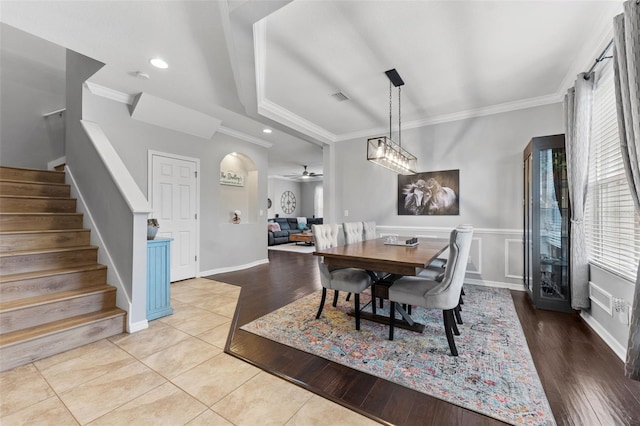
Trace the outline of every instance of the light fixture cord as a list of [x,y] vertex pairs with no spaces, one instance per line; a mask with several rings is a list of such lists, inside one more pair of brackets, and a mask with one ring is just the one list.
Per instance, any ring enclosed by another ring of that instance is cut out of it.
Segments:
[[392,84],[390,80],[389,85],[389,139],[392,139]]
[[399,125],[398,134],[398,144],[401,151],[401,86],[398,86],[398,106],[399,114],[398,121]]

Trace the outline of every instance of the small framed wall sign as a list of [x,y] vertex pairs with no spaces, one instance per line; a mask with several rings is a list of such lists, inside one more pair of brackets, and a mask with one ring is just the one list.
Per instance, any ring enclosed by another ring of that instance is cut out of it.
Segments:
[[232,171],[220,171],[220,184],[223,185],[237,186],[241,187],[245,186],[245,176],[236,173]]

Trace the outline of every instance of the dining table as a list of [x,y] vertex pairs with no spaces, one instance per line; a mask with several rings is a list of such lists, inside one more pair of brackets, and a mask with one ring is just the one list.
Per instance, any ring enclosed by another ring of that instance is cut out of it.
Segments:
[[[365,270],[372,278],[372,296],[376,298],[388,299],[388,289],[394,281],[404,276],[415,276],[448,248],[449,240],[445,238],[422,238],[397,236],[395,237],[383,237],[314,251],[314,256],[323,256],[323,262],[330,268],[357,268]],[[419,332],[424,331],[424,325],[414,321],[401,305],[397,304],[396,309],[402,315],[403,319],[395,322],[395,326]],[[360,312],[361,318],[380,323],[389,324],[389,317],[376,313],[375,302],[372,297],[372,312]]]

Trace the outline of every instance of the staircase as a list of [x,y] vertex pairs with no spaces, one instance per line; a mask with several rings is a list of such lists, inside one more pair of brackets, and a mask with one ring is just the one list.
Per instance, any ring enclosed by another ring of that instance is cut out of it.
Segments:
[[126,312],[115,306],[116,288],[106,284],[106,266],[97,263],[97,247],[90,245],[90,230],[82,228],[82,214],[76,213],[76,200],[70,197],[70,187],[65,182],[65,172],[0,167],[0,372],[114,335],[124,332]]

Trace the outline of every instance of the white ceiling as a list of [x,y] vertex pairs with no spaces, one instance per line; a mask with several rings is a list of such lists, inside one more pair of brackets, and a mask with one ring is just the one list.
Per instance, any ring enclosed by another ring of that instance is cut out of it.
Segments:
[[[611,18],[621,10],[621,1],[309,1],[305,0],[137,1],[4,1],[0,2],[0,21],[98,60],[107,64],[90,81],[129,94],[145,92],[222,119],[224,126],[273,144],[269,151],[269,174],[296,173],[305,163],[312,172],[322,172],[321,144],[379,133],[388,129],[388,81],[383,71],[395,67],[404,80],[402,110],[403,128],[491,112],[559,101],[577,72],[585,71],[610,37]],[[171,66],[166,70],[156,70],[147,61],[156,55],[164,58]],[[352,99],[338,103],[331,95],[341,90]],[[137,71],[148,73],[152,79],[144,81],[132,75]],[[270,136],[261,132],[266,125],[275,130]]]

